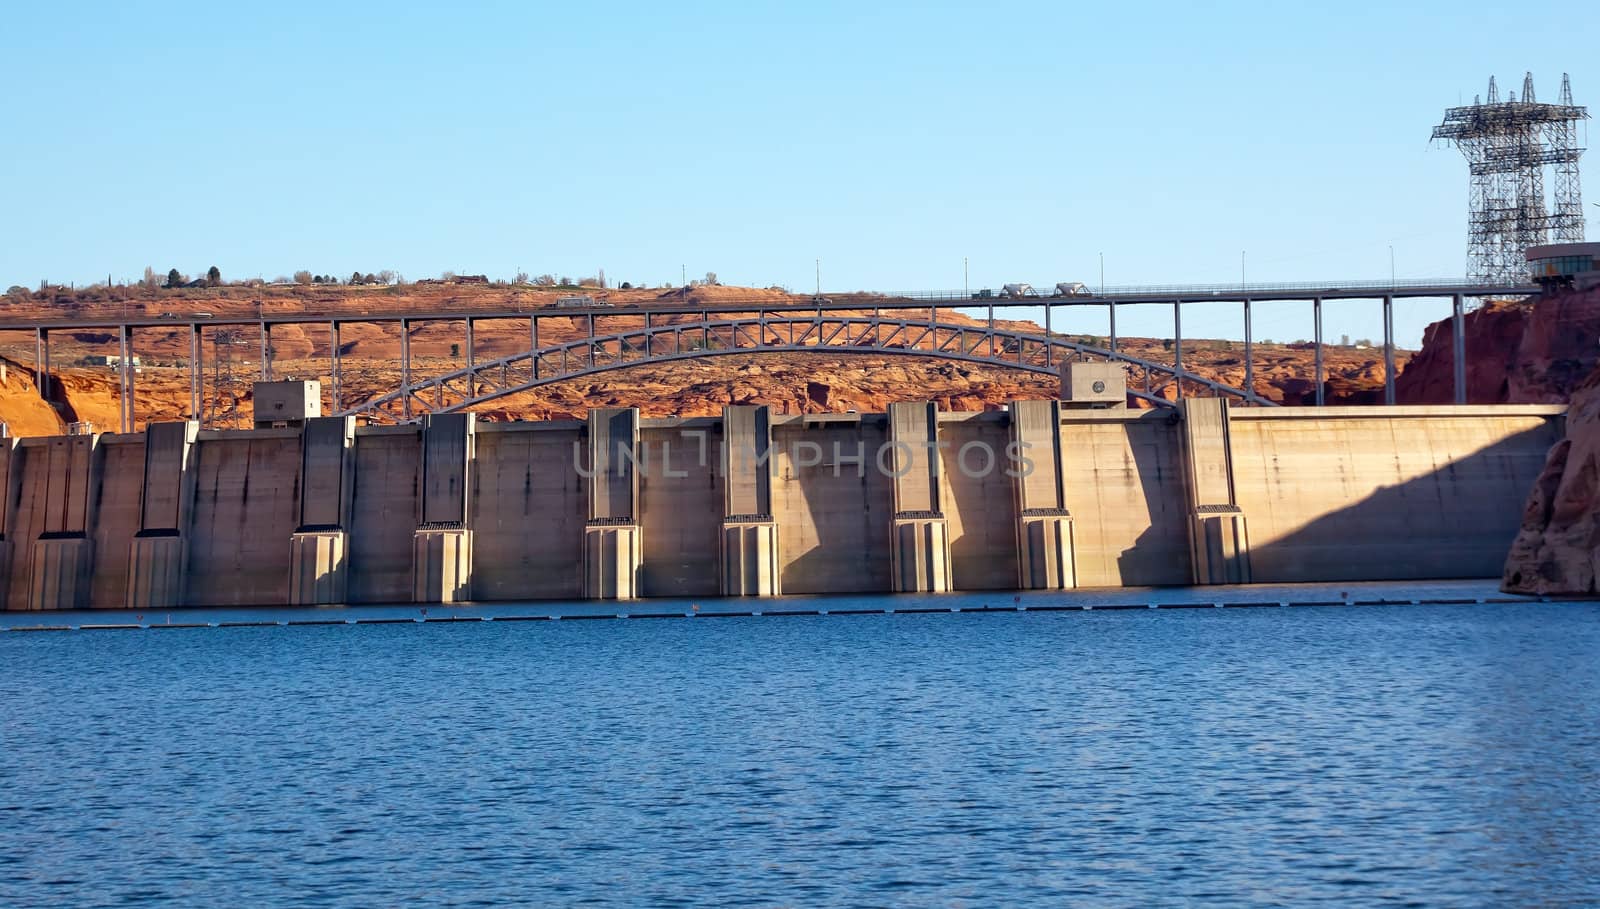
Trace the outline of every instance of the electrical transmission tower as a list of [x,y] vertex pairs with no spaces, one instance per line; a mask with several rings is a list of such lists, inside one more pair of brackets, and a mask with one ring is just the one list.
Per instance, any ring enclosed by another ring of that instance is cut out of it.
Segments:
[[[1431,138],[1455,144],[1467,159],[1471,179],[1468,252],[1469,279],[1490,283],[1524,283],[1527,279],[1525,249],[1550,242],[1582,242],[1585,233],[1577,162],[1584,149],[1578,146],[1578,121],[1588,119],[1587,108],[1573,105],[1569,77],[1564,73],[1559,104],[1537,103],[1531,72],[1525,76],[1520,101],[1514,92],[1503,102],[1491,77],[1486,100],[1475,96],[1473,104],[1447,109],[1443,122],[1434,128]],[[1544,180],[1546,166],[1553,170],[1553,191],[1547,204]]]
[[241,330],[234,328],[217,329],[213,335],[213,355],[212,360],[214,372],[211,397],[208,402],[210,414],[204,425],[214,428],[221,427],[221,419],[226,418],[230,428],[238,428],[238,402],[241,395],[240,381],[236,373],[233,352],[234,348],[246,346]]

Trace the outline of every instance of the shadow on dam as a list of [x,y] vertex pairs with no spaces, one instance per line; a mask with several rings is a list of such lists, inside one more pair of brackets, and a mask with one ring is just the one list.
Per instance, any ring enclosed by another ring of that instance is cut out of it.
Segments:
[[[1291,529],[1273,526],[1270,504],[1253,508],[1248,495],[1241,496],[1249,527],[1252,580],[1260,584],[1315,577],[1327,582],[1499,577],[1510,546],[1518,531],[1527,496],[1541,472],[1549,446],[1562,436],[1547,426],[1517,433],[1417,477],[1380,487],[1354,503]],[[1312,491],[1319,485],[1340,486],[1350,481],[1348,476],[1303,474],[1294,481]]]

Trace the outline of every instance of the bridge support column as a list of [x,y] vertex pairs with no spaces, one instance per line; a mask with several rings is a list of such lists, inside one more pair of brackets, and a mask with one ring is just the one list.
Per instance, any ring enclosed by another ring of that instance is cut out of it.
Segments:
[[1249,544],[1245,515],[1235,501],[1227,402],[1219,398],[1187,399],[1182,403],[1185,479],[1190,508],[1190,540],[1192,580],[1197,585],[1247,583],[1251,580]]
[[1011,401],[1010,406],[1010,439],[1015,451],[1032,467],[1024,470],[1020,465],[1012,465],[1018,522],[1017,536],[1020,589],[1063,589],[1076,587],[1073,521],[1066,504],[1064,482],[1065,465],[1060,432],[1060,401]]
[[895,592],[945,592],[952,588],[949,536],[943,510],[943,481],[938,450],[938,410],[933,402],[890,403],[888,415],[893,469],[893,517],[891,523],[891,553],[893,582]]
[[193,447],[198,431],[198,421],[150,424],[145,435],[145,459],[139,530],[131,543],[125,605],[132,609],[160,609],[183,605],[187,547],[187,525],[193,498]]
[[771,509],[771,449],[770,408],[766,406],[726,406],[723,411],[722,469],[724,500],[724,518],[720,544],[721,576],[720,593],[725,596],[773,596],[781,593],[778,529]]
[[290,538],[290,605],[324,605],[345,603],[348,591],[347,532],[353,482],[355,417],[323,417],[307,419],[301,435],[301,476],[297,529]]
[[99,483],[100,461],[97,435],[50,437],[41,453],[46,460],[45,509],[42,533],[33,543],[30,557],[29,608],[33,610],[79,609],[88,607],[92,569],[93,547],[87,532],[93,521],[94,499],[92,492]]
[[583,549],[582,586],[584,596],[593,599],[631,599],[642,595],[642,528],[639,521],[639,412],[637,408],[605,408],[589,410],[587,428],[588,515]]
[[471,599],[473,533],[469,526],[468,490],[475,445],[475,415],[470,413],[427,414],[423,419],[419,524],[413,538],[413,601],[428,603],[452,603]]

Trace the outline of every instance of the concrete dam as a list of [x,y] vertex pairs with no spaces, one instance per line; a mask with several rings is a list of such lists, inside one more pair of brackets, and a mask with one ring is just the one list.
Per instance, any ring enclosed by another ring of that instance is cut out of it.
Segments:
[[1177,410],[1079,410],[1059,401],[1015,401],[1003,412],[947,413],[926,402],[894,403],[886,414],[776,415],[765,406],[729,406],[720,417],[643,419],[635,408],[594,410],[583,421],[481,423],[470,413],[429,414],[420,424],[357,427],[353,417],[312,418],[290,428],[202,431],[193,423],[155,424],[145,433],[6,439],[0,446],[0,593],[5,610],[685,597],[1496,577],[1548,448],[1561,437],[1564,408],[1552,406],[1240,408],[1209,398],[1185,400]]
[[1231,408],[1222,398],[1190,398],[1175,410],[1076,410],[1062,401],[1025,399],[993,413],[942,413],[930,402],[895,403],[887,413],[780,416],[764,406],[728,406],[720,417],[645,419],[630,407],[591,411],[586,421],[479,423],[471,413],[430,414],[419,424],[356,427],[355,418],[315,418],[281,429],[200,430],[194,422],[157,423],[144,433],[3,439],[0,580],[8,610],[360,603],[967,591],[1200,584],[1498,577],[1526,497],[1552,443],[1562,436],[1563,406],[1387,406],[1383,408]]

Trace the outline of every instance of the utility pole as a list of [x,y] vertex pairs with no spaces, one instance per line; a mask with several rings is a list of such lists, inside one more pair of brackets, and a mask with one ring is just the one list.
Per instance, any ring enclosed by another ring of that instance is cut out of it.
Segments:
[[820,258],[815,260],[816,274],[816,296],[820,297]]
[[1241,290],[1247,285],[1246,277],[1246,256],[1245,251],[1241,250]]
[[1389,246],[1390,259],[1391,261],[1391,288],[1393,289],[1396,285],[1395,257],[1393,244]]
[[968,258],[964,256],[963,259],[963,298],[970,298],[970,284],[968,274]]
[[1105,294],[1105,282],[1104,259],[1104,255],[1102,251],[1099,255],[1100,275],[1100,290],[1102,298]]

